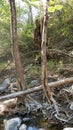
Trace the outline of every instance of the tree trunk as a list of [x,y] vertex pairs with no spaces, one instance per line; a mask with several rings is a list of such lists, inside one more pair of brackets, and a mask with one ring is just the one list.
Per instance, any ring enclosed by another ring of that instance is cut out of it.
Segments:
[[47,29],[48,15],[48,0],[42,0],[43,2],[44,15],[43,24],[42,38],[41,49],[41,54],[42,58],[41,56],[42,60],[42,85],[44,93],[45,96],[48,102],[50,102],[51,101],[54,105],[55,111],[56,109],[57,114],[59,114],[59,110],[58,109],[57,104],[52,95],[52,93],[49,86],[48,87],[47,76],[47,60],[46,56],[47,58],[46,53],[47,51],[46,50],[47,36]]
[[15,63],[17,78],[18,82],[20,86],[21,91],[22,90],[25,89],[24,84],[24,80],[23,69],[21,63],[19,52],[18,44],[17,33],[17,25],[16,12],[15,4],[15,0],[9,0],[10,4],[11,19],[11,42],[13,55],[13,59]]
[[44,16],[43,21],[43,25],[42,36],[41,49],[41,57],[42,63],[41,61],[42,67],[42,85],[45,96],[46,97],[48,102],[49,102],[51,97],[51,93],[50,88],[47,89],[48,84],[47,79],[47,64],[46,51],[47,35],[47,27],[48,15],[47,2],[47,0],[43,0],[45,1],[42,0],[43,3]]
[[[31,3],[29,5],[29,9],[28,18],[28,22],[32,25],[33,24],[33,20],[32,9]],[[31,0],[29,1],[31,2]]]
[[[41,27],[42,19],[41,20],[37,19],[36,18],[35,24],[36,26],[34,30],[34,38],[35,50],[41,50],[41,43],[42,31]],[[41,22],[40,23],[40,21],[41,21]]]

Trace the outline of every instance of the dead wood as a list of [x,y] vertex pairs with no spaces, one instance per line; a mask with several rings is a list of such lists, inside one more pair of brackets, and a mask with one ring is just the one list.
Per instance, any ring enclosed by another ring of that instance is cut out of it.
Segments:
[[[50,56],[50,54],[54,55],[56,53],[57,54],[61,54],[67,56],[71,58],[73,58],[73,56],[72,55],[60,50],[52,49],[48,49],[47,47],[47,54],[49,54]],[[39,50],[33,50],[35,51],[28,52],[24,54],[24,56],[35,53],[39,53],[41,51]]]
[[73,68],[67,68],[65,67],[64,69],[64,67],[59,70],[60,75],[61,73],[62,75],[67,77],[68,76],[72,76],[73,74]]
[[43,15],[44,13],[43,19],[43,23],[41,29],[42,27],[42,31],[41,44],[41,63],[42,73],[41,78],[42,82],[42,86],[44,94],[44,95],[46,98],[49,103],[52,98],[52,94],[50,88],[48,87],[47,74],[47,45],[46,47],[47,39],[47,32],[48,18],[48,9],[47,2],[49,1],[45,0],[47,1],[43,1],[41,0],[43,9]]
[[[73,58],[73,56],[63,51],[54,49],[48,49],[47,48],[47,53],[51,53],[50,52],[52,53],[57,53],[67,56],[71,58]],[[51,51],[49,52],[48,51]]]
[[[0,97],[0,101],[7,100],[13,98],[18,97],[22,95],[26,95],[31,93],[39,91],[43,89],[41,85],[40,86],[29,89],[22,91],[21,91],[14,93],[3,96]],[[73,77],[69,78],[68,78],[58,81],[52,83],[48,83],[48,86],[51,88],[55,88],[62,87],[63,88],[65,84],[73,83]]]

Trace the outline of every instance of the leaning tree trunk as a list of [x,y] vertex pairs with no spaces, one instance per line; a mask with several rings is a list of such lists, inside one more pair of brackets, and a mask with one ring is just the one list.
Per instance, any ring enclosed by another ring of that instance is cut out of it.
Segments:
[[11,19],[11,42],[13,55],[13,59],[15,63],[17,78],[18,82],[20,86],[21,91],[22,90],[25,89],[24,84],[24,78],[23,69],[21,63],[19,52],[18,46],[17,33],[17,25],[16,12],[15,4],[15,0],[9,0],[10,4]]

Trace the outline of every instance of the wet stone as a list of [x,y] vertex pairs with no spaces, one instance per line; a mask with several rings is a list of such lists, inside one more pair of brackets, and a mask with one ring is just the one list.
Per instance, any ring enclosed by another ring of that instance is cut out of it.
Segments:
[[5,129],[3,130],[18,130],[18,128],[19,128],[21,123],[21,119],[17,117],[17,118],[10,119],[6,121],[5,122]]
[[19,129],[20,130],[27,130],[27,126],[24,124],[23,123]]

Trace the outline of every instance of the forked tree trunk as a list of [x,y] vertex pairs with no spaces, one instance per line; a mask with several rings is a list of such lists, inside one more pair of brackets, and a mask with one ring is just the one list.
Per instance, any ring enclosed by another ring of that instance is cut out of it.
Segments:
[[47,79],[47,63],[46,54],[46,50],[47,36],[47,29],[48,15],[48,6],[47,8],[48,4],[47,6],[47,0],[42,0],[43,6],[44,15],[43,20],[43,25],[42,36],[41,49],[41,57],[42,63],[41,61],[42,67],[42,85],[45,96],[47,99],[49,103],[51,97],[51,93],[50,88],[47,88],[48,84]]
[[23,69],[21,63],[19,52],[18,44],[17,33],[17,25],[16,12],[15,4],[15,0],[9,0],[10,5],[11,19],[11,42],[13,55],[13,59],[15,63],[17,78],[18,82],[20,86],[21,91],[22,90],[25,89],[24,84],[24,78]]

